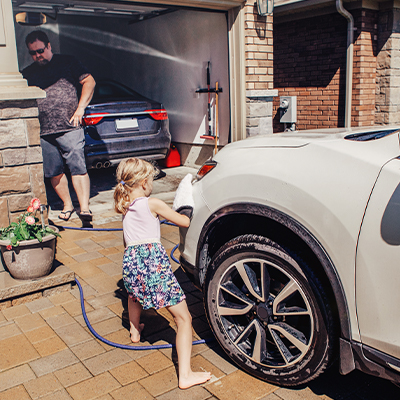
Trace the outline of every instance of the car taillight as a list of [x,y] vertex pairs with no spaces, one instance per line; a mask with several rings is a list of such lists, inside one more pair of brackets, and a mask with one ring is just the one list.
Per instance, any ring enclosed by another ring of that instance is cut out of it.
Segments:
[[196,177],[198,181],[199,180],[201,179],[213,169],[217,166],[217,162],[213,161],[214,160],[209,160],[204,163],[197,173]]
[[97,124],[102,120],[106,113],[103,113],[99,114],[94,114],[86,115],[82,118],[82,122],[84,126],[92,126]]
[[166,120],[168,119],[168,115],[166,110],[164,109],[158,109],[156,110],[146,110],[145,112],[150,114],[151,117],[156,120]]

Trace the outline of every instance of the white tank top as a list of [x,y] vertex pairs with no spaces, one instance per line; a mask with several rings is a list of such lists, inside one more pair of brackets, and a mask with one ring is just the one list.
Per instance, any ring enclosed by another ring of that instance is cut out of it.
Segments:
[[141,197],[134,200],[130,205],[126,213],[123,217],[123,229],[124,239],[127,246],[138,244],[147,243],[160,242],[160,223],[158,218],[154,217],[150,210],[148,203],[149,197]]

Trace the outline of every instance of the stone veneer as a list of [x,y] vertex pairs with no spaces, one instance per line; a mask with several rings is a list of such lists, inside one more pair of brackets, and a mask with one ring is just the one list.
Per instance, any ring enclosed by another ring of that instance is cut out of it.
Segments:
[[[42,204],[47,204],[46,194],[43,173],[43,162],[40,144],[40,128],[36,100],[12,100],[8,101],[0,101],[0,227],[7,227],[11,221],[16,221],[21,212],[25,211],[34,197],[39,198]],[[2,270],[1,261],[0,270]]]
[[278,90],[246,90],[246,131],[247,137],[262,134],[272,134],[273,132],[272,120],[273,112],[273,98],[278,95]]
[[383,10],[379,15],[379,23],[380,33],[378,41],[377,71],[376,88],[376,104],[375,123],[380,124],[400,124],[400,9],[396,9]]

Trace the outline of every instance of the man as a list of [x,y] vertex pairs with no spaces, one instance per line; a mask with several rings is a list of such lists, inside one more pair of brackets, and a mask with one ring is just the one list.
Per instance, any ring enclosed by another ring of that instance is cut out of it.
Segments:
[[[46,98],[38,100],[41,142],[43,157],[44,176],[49,178],[54,189],[63,202],[63,210],[59,215],[60,219],[67,221],[75,210],[70,195],[67,178],[64,172],[64,166],[67,165],[70,171],[73,186],[77,195],[80,207],[79,216],[84,223],[92,220],[92,214],[89,208],[90,184],[85,162],[84,151],[84,132],[81,125],[85,109],[92,97],[95,85],[95,81],[92,76],[82,64],[73,56],[53,54],[50,42],[46,34],[42,31],[33,31],[26,36],[26,45],[34,62],[23,70],[22,74],[30,86],[37,86],[46,91]],[[80,97],[78,100],[77,89],[82,84]]]

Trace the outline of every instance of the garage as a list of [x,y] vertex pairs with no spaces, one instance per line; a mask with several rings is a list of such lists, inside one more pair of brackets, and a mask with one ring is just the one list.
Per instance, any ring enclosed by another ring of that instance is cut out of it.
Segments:
[[[146,3],[123,2],[49,1],[13,1],[13,14],[25,13],[25,24],[15,23],[15,30],[19,68],[23,68],[33,62],[25,48],[25,36],[34,29],[44,30],[48,34],[54,53],[73,54],[89,69],[96,80],[111,79],[126,85],[144,96],[161,102],[168,113],[172,140],[184,154],[184,159],[194,157],[193,163],[199,163],[199,157],[206,158],[212,151],[215,141],[203,137],[208,133],[211,124],[211,132],[215,135],[216,119],[218,123],[219,146],[223,146],[230,141],[231,112],[230,97],[228,17],[227,9],[236,4],[231,2],[221,4],[211,2],[201,8],[183,4],[165,5]],[[208,100],[208,93],[199,93],[199,89],[207,89],[207,67],[209,71],[211,89],[217,86],[223,91],[218,94],[218,111],[216,105],[216,96],[213,92]],[[34,26],[40,12],[44,23]]]

